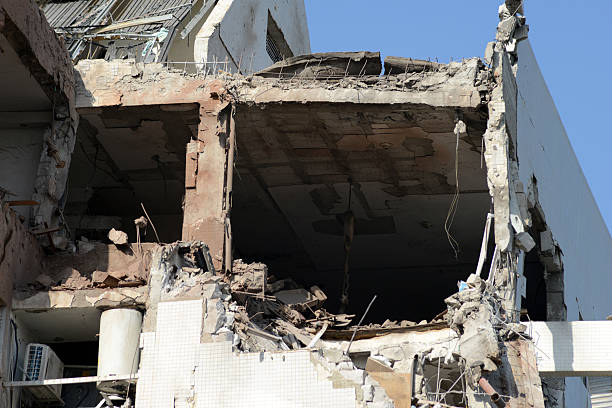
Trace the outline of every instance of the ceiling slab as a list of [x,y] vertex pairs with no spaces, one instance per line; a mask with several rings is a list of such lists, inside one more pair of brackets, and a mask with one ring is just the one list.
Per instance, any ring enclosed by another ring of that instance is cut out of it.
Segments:
[[0,94],[0,112],[46,111],[51,108],[51,103],[45,93],[15,52],[10,44],[4,36],[0,33],[0,88],[2,91]]
[[[285,218],[318,270],[341,269],[344,263],[343,215],[350,208],[355,217],[355,234],[351,250],[351,268],[401,268],[406,266],[463,265],[477,262],[483,226],[490,204],[485,169],[481,167],[480,141],[486,124],[486,117],[476,109],[463,112],[469,131],[458,140],[454,131],[456,113],[454,109],[420,105],[290,104],[271,104],[263,106],[238,106],[236,117],[239,173],[253,177],[272,198],[278,207],[277,216]],[[456,159],[459,171],[459,207],[451,230],[454,237],[460,244],[460,254],[456,257],[448,241],[444,225],[456,188],[455,167]],[[268,239],[272,247],[275,238],[262,232],[262,240]],[[241,227],[235,224],[234,229],[240,234]],[[459,142],[458,156],[454,151]],[[250,218],[242,213],[240,219]]]

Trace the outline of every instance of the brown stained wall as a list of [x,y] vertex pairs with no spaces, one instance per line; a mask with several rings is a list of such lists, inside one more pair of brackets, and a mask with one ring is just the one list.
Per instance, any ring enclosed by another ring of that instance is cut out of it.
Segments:
[[209,246],[216,270],[221,268],[224,259],[225,225],[226,219],[225,196],[226,192],[227,166],[230,116],[231,108],[228,101],[223,100],[223,90],[219,84],[213,84],[210,89],[210,98],[200,102],[200,122],[198,130],[198,140],[192,140],[187,148],[185,184],[186,188],[182,240],[187,241],[201,240]]
[[22,282],[33,281],[43,270],[43,261],[44,255],[35,237],[27,231],[26,227],[22,224],[15,212],[6,205],[1,207],[0,218],[0,304],[10,304],[12,296],[13,284],[18,284]]

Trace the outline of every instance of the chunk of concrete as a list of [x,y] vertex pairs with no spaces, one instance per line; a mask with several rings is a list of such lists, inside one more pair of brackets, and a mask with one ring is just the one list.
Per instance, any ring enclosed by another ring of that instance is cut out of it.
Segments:
[[545,230],[540,233],[540,250],[544,253],[550,253],[550,254],[554,253],[555,247],[555,243],[551,230]]
[[96,286],[117,287],[119,280],[113,276],[106,272],[102,271],[94,271],[92,274],[92,283]]
[[404,359],[406,357],[403,350],[400,346],[396,345],[392,346],[391,346],[383,348],[379,350],[379,354],[391,361],[396,361]]
[[110,240],[116,245],[126,245],[128,242],[128,237],[126,233],[122,231],[113,228],[109,231],[108,236],[109,240]]
[[535,242],[528,232],[519,232],[519,233],[515,235],[515,242],[518,247],[525,252],[529,252],[534,248],[536,244]]
[[218,299],[206,299],[206,314],[204,320],[203,329],[205,333],[211,334],[215,334],[220,328],[224,326],[226,318],[225,313],[225,309],[222,301]]

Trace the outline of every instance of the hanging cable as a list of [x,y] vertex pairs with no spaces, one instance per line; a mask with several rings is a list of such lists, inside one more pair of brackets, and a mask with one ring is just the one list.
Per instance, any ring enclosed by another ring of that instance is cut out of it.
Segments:
[[454,168],[455,176],[455,192],[445,220],[444,227],[449,243],[454,253],[455,258],[457,258],[460,251],[459,243],[455,237],[452,234],[450,230],[454,220],[458,206],[459,196],[459,142],[461,133],[466,133],[466,125],[457,115],[454,131],[456,136],[455,153],[455,164]]

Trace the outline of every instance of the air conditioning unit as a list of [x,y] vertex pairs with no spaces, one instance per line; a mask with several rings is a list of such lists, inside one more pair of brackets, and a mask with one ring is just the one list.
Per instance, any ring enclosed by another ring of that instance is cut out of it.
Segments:
[[[63,378],[63,373],[64,365],[50,347],[43,344],[31,343],[27,345],[25,365],[23,377],[23,381],[40,381],[48,379],[58,379]],[[28,387],[34,398],[40,401],[50,402],[61,401],[61,384],[57,385],[43,385]]]

